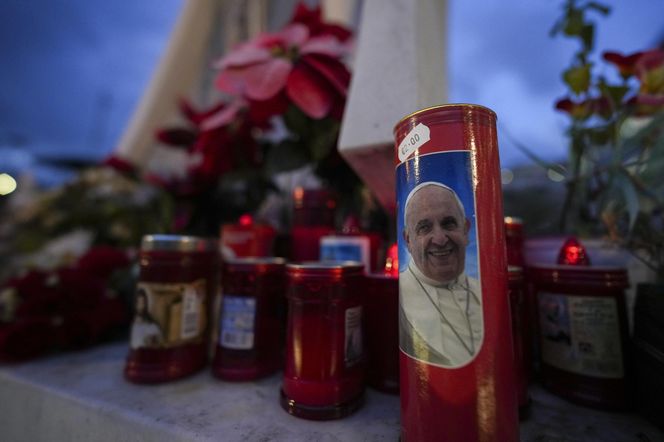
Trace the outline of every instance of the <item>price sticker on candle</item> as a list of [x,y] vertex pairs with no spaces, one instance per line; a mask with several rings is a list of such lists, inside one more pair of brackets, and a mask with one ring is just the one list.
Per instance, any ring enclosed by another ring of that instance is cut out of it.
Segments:
[[398,147],[398,157],[401,163],[404,161],[421,146],[430,140],[430,128],[422,123],[419,123],[404,137]]

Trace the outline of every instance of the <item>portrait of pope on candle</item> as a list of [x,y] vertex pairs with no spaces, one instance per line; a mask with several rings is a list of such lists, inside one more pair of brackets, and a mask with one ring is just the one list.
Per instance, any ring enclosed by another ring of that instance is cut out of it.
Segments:
[[[402,270],[399,277],[400,297],[400,348],[409,355],[423,361],[447,367],[457,367],[467,364],[478,352],[483,338],[482,295],[478,279],[468,275],[466,271],[471,221],[460,198],[451,187],[436,181],[426,181],[417,185],[408,193],[403,206],[403,223],[402,238],[410,257],[408,265]],[[476,260],[476,253],[471,257]]]

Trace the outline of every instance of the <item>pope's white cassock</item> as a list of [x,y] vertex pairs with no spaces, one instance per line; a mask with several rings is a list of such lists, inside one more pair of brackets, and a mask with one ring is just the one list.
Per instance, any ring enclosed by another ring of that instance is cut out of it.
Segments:
[[425,276],[417,267],[412,260],[407,269],[399,275],[400,299],[400,348],[408,354],[418,359],[432,363],[451,367],[463,365],[472,359],[479,349],[483,338],[483,328],[480,286],[478,280],[470,277],[463,273],[453,282],[442,284]]

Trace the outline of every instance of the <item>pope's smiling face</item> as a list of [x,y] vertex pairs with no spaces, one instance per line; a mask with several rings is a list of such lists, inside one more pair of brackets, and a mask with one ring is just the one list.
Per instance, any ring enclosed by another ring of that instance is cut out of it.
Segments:
[[463,215],[456,198],[449,190],[436,185],[430,185],[421,188],[413,194],[406,207],[404,237],[410,254],[416,265],[424,275],[441,283],[446,283],[452,281],[463,272],[465,264],[465,249],[468,243],[469,222]]

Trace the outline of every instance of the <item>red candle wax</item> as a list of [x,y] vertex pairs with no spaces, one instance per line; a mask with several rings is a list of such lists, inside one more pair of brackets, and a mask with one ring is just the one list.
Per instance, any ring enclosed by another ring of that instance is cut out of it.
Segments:
[[367,290],[364,299],[364,307],[367,359],[367,384],[380,391],[393,394],[399,394],[399,340],[398,321],[399,289],[397,277],[383,274],[372,274],[367,276]]
[[287,295],[289,304],[286,346],[286,359],[281,396],[281,405],[289,413],[299,417],[318,420],[339,418],[352,413],[361,405],[363,397],[364,361],[362,327],[362,308],[360,296],[362,281],[362,265],[358,263],[313,262],[287,265],[288,288]]
[[209,306],[217,289],[217,246],[215,241],[189,236],[163,235],[148,235],[143,238],[139,256],[140,272],[136,295],[135,313],[131,328],[130,348],[124,371],[125,377],[130,381],[138,383],[157,383],[181,378],[202,369],[207,360],[209,325]]
[[293,217],[291,256],[292,260],[296,261],[315,260],[319,259],[320,239],[324,236],[334,234],[334,221],[336,205],[336,200],[333,193],[324,189],[308,189],[298,188],[294,190],[293,199],[294,208]]
[[220,315],[219,332],[212,369],[214,375],[224,380],[243,381],[259,378],[275,372],[281,367],[284,330],[282,318],[285,304],[285,279],[284,272],[285,260],[281,258],[246,258],[231,260],[225,263],[222,276],[222,298]]
[[517,392],[517,397],[519,408],[519,415],[521,419],[525,418],[529,412],[530,399],[528,391],[530,360],[526,358],[531,354],[526,350],[531,343],[530,325],[528,319],[528,311],[525,296],[523,278],[523,272],[522,267],[508,266],[508,284],[512,322],[513,343],[515,362],[515,373]]

